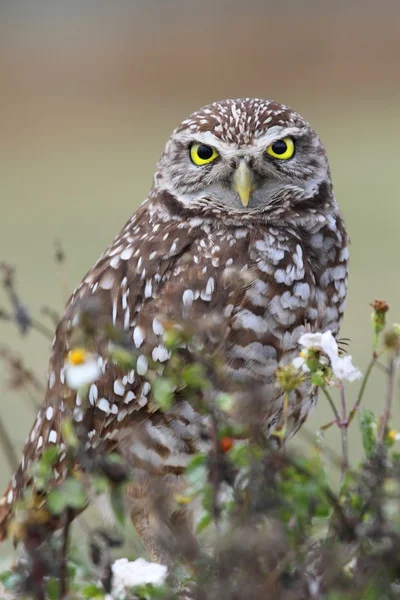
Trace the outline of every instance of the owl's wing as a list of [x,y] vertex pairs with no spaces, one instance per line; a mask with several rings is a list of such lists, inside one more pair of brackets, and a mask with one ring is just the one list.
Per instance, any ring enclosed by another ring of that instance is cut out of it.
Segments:
[[[223,281],[222,273],[234,262],[231,251],[228,257],[220,251],[226,244],[221,234],[210,237],[210,231],[202,220],[193,218],[189,223],[161,208],[155,212],[151,203],[144,203],[73,293],[55,335],[49,369],[46,398],[26,442],[20,466],[1,501],[0,514],[0,534],[5,535],[5,526],[14,503],[30,479],[30,467],[50,444],[63,444],[62,421],[65,416],[71,416],[88,427],[88,445],[94,448],[101,443],[111,448],[115,444],[119,431],[135,420],[142,422],[157,410],[150,400],[151,383],[148,378],[150,362],[162,368],[170,356],[163,343],[164,321],[170,319],[201,327],[201,319],[212,317],[212,313],[223,315],[219,332],[215,332],[214,347],[220,345],[229,320],[239,285]],[[68,352],[81,338],[75,334],[84,326],[79,320],[82,311],[93,315],[99,328],[111,324],[122,331],[127,344],[133,347],[137,353],[136,367],[125,373],[111,360],[103,355],[101,343],[91,349],[96,355],[102,370],[101,376],[90,386],[88,394],[88,407],[84,410],[85,401],[66,386],[65,364]],[[54,471],[55,480],[62,477],[64,469],[63,456]]]

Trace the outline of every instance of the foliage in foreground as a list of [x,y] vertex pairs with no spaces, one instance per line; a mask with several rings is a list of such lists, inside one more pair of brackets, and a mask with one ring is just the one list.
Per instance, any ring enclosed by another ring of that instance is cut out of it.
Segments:
[[[202,512],[197,528],[203,548],[189,566],[185,560],[185,540],[178,540],[174,547],[174,565],[166,569],[152,563],[115,561],[115,549],[121,542],[120,535],[102,530],[92,531],[88,537],[89,559],[77,551],[71,538],[72,519],[94,495],[108,493],[118,523],[123,524],[126,518],[123,501],[123,489],[131,476],[129,469],[117,455],[89,457],[85,452],[85,432],[66,419],[63,432],[70,466],[67,479],[46,494],[60,450],[56,447],[49,448],[32,470],[35,491],[27,490],[9,532],[24,548],[13,570],[0,574],[1,582],[10,595],[35,600],[107,598],[124,599],[165,599],[192,598],[199,600],[273,599],[380,600],[400,597],[400,453],[396,452],[397,433],[390,425],[396,371],[400,353],[400,326],[386,327],[387,304],[376,301],[373,306],[373,344],[371,362],[362,380],[356,405],[349,410],[343,381],[358,379],[357,371],[328,336],[311,336],[303,340],[300,359],[278,371],[280,386],[287,395],[309,377],[320,390],[320,402],[329,401],[334,418],[310,442],[310,450],[304,457],[284,446],[279,452],[274,448],[285,440],[285,425],[269,439],[265,437],[257,409],[260,399],[250,396],[248,422],[238,428],[228,416],[233,400],[228,394],[205,394],[209,388],[210,366],[200,354],[196,363],[189,367],[182,367],[179,360],[173,361],[170,372],[155,381],[156,398],[162,410],[168,410],[172,401],[171,389],[179,385],[193,397],[204,397],[197,408],[210,416],[215,436],[209,453],[195,455],[187,469],[188,486],[185,494],[176,497],[177,507],[196,501],[201,504]],[[385,386],[376,402],[377,414],[362,409],[370,372],[378,367],[385,373]],[[364,458],[357,466],[351,464],[347,440],[349,426],[361,428]],[[340,457],[324,446],[323,431],[330,426],[340,428],[342,449]],[[33,324],[18,300],[14,315],[2,314],[21,323],[28,330]],[[114,359],[122,364],[135,360],[127,349],[113,345]],[[180,333],[173,329],[167,333],[169,349],[179,357]],[[14,363],[17,385],[32,385],[34,378]],[[327,473],[327,466],[336,465],[341,473],[340,488],[336,491]],[[12,366],[10,355],[4,350],[1,355]],[[339,401],[331,394],[336,388]]]

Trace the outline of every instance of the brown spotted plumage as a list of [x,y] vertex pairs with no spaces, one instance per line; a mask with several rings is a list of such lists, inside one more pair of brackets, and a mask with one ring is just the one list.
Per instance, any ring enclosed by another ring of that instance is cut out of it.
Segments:
[[[29,479],[28,468],[49,444],[62,443],[61,424],[65,413],[87,424],[89,448],[104,447],[118,450],[132,467],[136,478],[128,493],[133,519],[139,533],[154,557],[165,559],[165,540],[185,527],[189,529],[190,513],[176,510],[172,495],[183,486],[182,474],[192,454],[208,446],[208,425],[187,400],[178,400],[170,411],[162,414],[152,400],[150,364],[161,374],[170,357],[163,338],[165,320],[184,321],[206,333],[212,314],[218,319],[218,328],[206,338],[207,352],[223,356],[226,379],[234,384],[237,395],[258,388],[265,399],[264,424],[266,432],[283,423],[283,395],[276,385],[275,374],[278,366],[291,361],[297,354],[297,341],[302,332],[331,330],[336,336],[342,319],[347,286],[347,235],[333,194],[327,158],[320,139],[307,122],[286,106],[263,100],[247,99],[213,103],[190,116],[172,134],[160,159],[149,196],[73,293],[56,333],[49,370],[47,396],[24,448],[22,463],[3,497],[0,518],[3,537],[16,500]],[[136,368],[123,373],[98,347],[93,349],[101,370],[101,376],[89,388],[89,408],[84,410],[79,394],[70,395],[65,378],[65,358],[70,349],[82,305],[93,298],[101,314],[125,332],[138,354]],[[288,429],[293,434],[307,417],[316,401],[315,391],[305,384],[289,398]],[[287,159],[267,153],[266,148],[286,149],[275,141],[292,139],[295,152]],[[217,156],[209,162],[194,164],[192,144],[201,144],[203,158],[215,150]],[[162,520],[153,503],[162,480],[165,515]],[[55,473],[62,477],[62,462]]]

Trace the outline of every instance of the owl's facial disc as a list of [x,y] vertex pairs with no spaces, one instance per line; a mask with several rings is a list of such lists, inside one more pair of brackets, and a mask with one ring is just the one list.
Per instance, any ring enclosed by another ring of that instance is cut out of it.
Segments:
[[[268,106],[275,106],[272,117],[269,112],[262,113],[264,120],[254,112],[261,101],[246,100],[242,101],[227,101],[225,112],[211,118],[209,109],[192,119],[183,122],[171,136],[159,164],[159,177],[154,180],[156,186],[167,190],[186,206],[195,208],[199,202],[210,204],[217,203],[233,210],[258,211],[264,208],[278,209],[284,201],[287,205],[288,198],[297,204],[304,198],[308,200],[316,194],[321,183],[330,180],[328,162],[321,142],[316,134],[307,123],[294,113],[281,119],[282,107],[265,102],[258,110],[269,110]],[[204,128],[208,121],[210,129]]]

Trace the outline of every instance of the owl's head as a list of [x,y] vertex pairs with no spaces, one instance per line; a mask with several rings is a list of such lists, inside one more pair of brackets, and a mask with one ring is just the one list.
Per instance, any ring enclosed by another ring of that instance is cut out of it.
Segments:
[[188,207],[213,202],[231,209],[249,211],[279,204],[279,199],[291,196],[298,202],[311,199],[318,191],[321,184],[327,184],[324,189],[331,190],[328,162],[324,148],[317,134],[303,118],[286,106],[262,99],[231,99],[211,104],[192,114],[173,132],[160,159],[153,186],[158,190],[166,190]]

